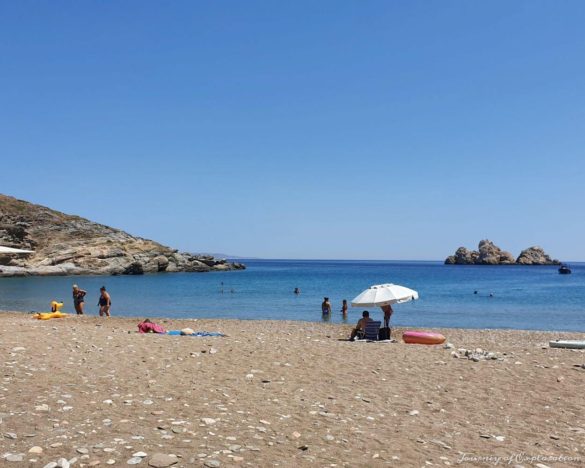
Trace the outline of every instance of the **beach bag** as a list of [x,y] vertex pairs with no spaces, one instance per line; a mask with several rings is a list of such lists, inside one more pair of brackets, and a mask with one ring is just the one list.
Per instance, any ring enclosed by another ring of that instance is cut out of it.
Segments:
[[389,340],[391,335],[391,329],[388,327],[381,327],[379,331],[379,340]]

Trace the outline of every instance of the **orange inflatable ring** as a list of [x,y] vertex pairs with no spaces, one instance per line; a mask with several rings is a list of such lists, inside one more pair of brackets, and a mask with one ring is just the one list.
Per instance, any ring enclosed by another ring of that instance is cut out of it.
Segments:
[[438,333],[421,331],[405,331],[402,336],[405,343],[418,344],[423,344],[430,345],[441,344],[445,342],[446,338],[442,335]]

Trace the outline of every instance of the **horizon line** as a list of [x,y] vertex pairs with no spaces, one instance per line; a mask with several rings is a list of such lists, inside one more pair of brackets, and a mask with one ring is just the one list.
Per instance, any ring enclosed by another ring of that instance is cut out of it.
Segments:
[[[268,260],[291,261],[363,261],[386,262],[429,262],[444,263],[444,260],[422,259],[375,259],[345,258],[347,259],[339,258],[293,258],[261,257],[229,256],[225,256],[226,259],[233,260]],[[458,264],[454,266],[559,266],[557,265],[524,265],[515,263],[513,264],[500,264],[496,265],[472,264],[467,265],[463,264]],[[585,263],[585,260],[572,260],[568,261],[562,261],[561,264],[578,263]]]

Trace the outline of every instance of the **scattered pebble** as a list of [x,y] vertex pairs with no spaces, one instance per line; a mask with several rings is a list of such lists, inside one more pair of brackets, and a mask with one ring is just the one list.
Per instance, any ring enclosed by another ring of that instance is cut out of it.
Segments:
[[148,465],[155,468],[165,468],[173,465],[177,463],[178,459],[176,456],[159,453],[155,453],[149,460]]

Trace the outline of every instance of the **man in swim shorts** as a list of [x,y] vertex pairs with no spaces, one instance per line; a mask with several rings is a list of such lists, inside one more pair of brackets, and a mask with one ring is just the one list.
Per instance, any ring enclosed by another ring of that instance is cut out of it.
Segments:
[[362,318],[357,322],[356,327],[352,330],[351,335],[349,340],[353,342],[358,334],[363,334],[365,331],[366,325],[370,320],[368,311],[363,311],[362,316]]

